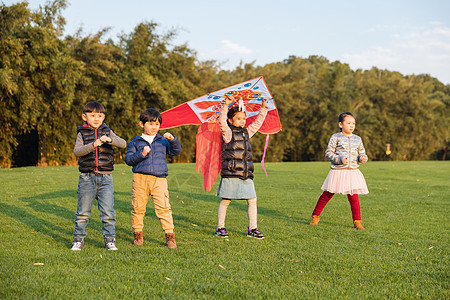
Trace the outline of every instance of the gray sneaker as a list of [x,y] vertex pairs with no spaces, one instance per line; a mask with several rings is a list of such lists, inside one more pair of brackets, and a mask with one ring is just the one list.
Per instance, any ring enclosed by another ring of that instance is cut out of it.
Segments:
[[70,250],[75,251],[81,251],[82,248],[84,244],[84,238],[80,237],[76,238],[75,239],[74,237],[72,246]]
[[115,244],[115,238],[113,237],[109,237],[104,239],[105,245],[105,247],[106,249],[115,251],[118,250],[118,249]]

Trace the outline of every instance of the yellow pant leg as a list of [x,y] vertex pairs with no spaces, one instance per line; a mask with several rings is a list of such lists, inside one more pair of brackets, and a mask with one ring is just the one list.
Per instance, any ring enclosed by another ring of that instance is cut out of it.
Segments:
[[143,220],[145,215],[150,189],[148,179],[149,175],[145,175],[137,173],[133,173],[132,194],[132,209],[131,213],[132,221],[132,227],[135,232],[142,231],[144,225]]
[[154,205],[156,215],[159,219],[161,223],[163,230],[167,233],[173,233],[173,229],[174,229],[172,213],[171,208],[169,201],[169,194],[168,189],[167,182],[166,178],[162,178],[154,177],[154,181],[152,177],[152,182],[151,186],[150,191]]

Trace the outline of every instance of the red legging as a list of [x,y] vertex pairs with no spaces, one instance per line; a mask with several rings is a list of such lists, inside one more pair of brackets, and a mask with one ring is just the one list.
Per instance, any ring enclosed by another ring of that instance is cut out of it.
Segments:
[[[351,208],[353,220],[361,220],[360,205],[359,201],[358,194],[354,194],[352,195],[348,194],[347,196],[351,206]],[[324,208],[328,202],[333,196],[335,194],[326,191],[325,190],[321,196],[320,196],[313,212],[313,214],[319,216]]]

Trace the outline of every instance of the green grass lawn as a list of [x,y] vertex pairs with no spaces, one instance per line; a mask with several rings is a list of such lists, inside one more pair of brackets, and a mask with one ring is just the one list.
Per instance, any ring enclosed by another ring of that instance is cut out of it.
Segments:
[[77,201],[78,167],[63,167],[0,169],[0,298],[49,298],[53,299],[82,298],[110,299],[121,298],[296,298],[410,299],[414,298],[449,299],[449,238],[450,162],[427,161],[423,162],[371,162],[361,167],[371,194],[360,196],[364,232],[353,229],[350,208],[346,196],[336,195],[325,208],[318,226],[309,226],[310,216],[321,191],[320,187],[329,170],[329,164],[324,162],[298,163],[267,163],[268,178],[264,174],[260,165],[256,166],[255,182],[258,198],[258,226],[267,239],[259,240],[246,237],[247,215],[245,201],[232,201],[227,213],[226,226],[230,235],[229,239],[215,238],[216,213],[219,201],[216,195],[218,181],[210,192],[204,193],[201,175],[196,174],[194,164],[170,164],[169,188],[178,249],[172,250],[165,247],[164,234],[150,201],[144,223],[144,246],[134,247],[131,225],[131,167],[117,164],[114,173],[117,245],[119,251],[108,251],[104,248],[98,209],[94,208],[83,250],[79,252],[70,251]]

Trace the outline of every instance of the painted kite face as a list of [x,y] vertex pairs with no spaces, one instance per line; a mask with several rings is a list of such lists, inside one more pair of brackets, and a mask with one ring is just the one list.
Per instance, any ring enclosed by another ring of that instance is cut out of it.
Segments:
[[[233,90],[225,93],[224,96],[232,96],[236,99],[242,98],[247,112],[257,112],[261,109],[262,101],[254,102],[263,98],[261,93],[250,90]],[[200,117],[204,120],[206,120],[218,113],[224,102],[220,97],[215,97],[211,96],[212,99],[210,100],[194,103],[197,108],[203,110],[208,110],[203,112],[199,113]],[[238,104],[236,102],[233,106]],[[248,102],[253,101],[250,103]]]
[[[249,112],[254,112],[259,111],[261,107],[261,103],[254,103],[256,102],[249,103],[249,101],[254,100],[260,100],[262,94],[260,92],[256,92],[251,90],[242,90],[240,91],[231,91],[227,92],[224,96],[232,96],[236,99],[238,99],[242,98],[245,106],[245,110]],[[236,103],[232,106],[237,105]]]
[[[211,123],[218,123],[219,112],[227,101],[224,96],[229,93],[238,97],[242,97],[245,106],[246,120],[246,126],[249,126],[258,117],[263,101],[266,103],[267,115],[259,131],[265,134],[272,134],[281,130],[281,126],[275,102],[271,94],[263,77],[261,76],[208,93],[177,106],[163,113],[165,121],[161,128],[164,129],[183,125],[192,124],[198,125],[206,122]],[[213,126],[210,128],[215,128],[215,124],[206,124]],[[267,98],[267,103],[263,100]]]
[[[226,96],[233,96],[237,102],[242,97],[245,108],[245,112],[247,116],[247,122],[251,122],[258,114],[261,108],[264,98],[268,99],[266,106],[269,113],[270,112],[277,109],[265,82],[262,77],[258,77],[251,80],[234,85],[202,96],[187,102],[189,106],[195,114],[199,122],[217,122],[218,115],[221,109],[225,104],[225,100]],[[240,104],[234,102],[231,106],[236,106]],[[178,112],[181,108],[177,108]]]
[[243,98],[244,102],[245,103],[253,99],[256,99],[262,96],[260,92],[255,92],[251,90],[241,90],[239,91],[229,91],[223,95],[226,96],[232,96],[236,99],[238,99]]

